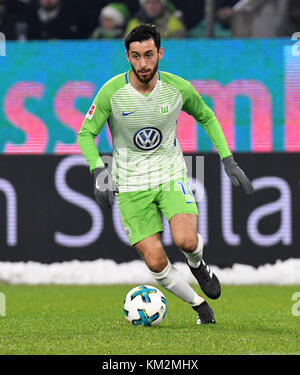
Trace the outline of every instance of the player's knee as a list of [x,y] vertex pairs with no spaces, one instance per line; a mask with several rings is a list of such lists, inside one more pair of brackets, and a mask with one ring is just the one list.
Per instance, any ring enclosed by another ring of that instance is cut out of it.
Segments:
[[168,262],[166,257],[149,257],[146,262],[149,269],[153,272],[158,272],[156,273],[163,271],[166,267],[168,263]]
[[192,252],[197,248],[198,240],[196,233],[195,235],[183,235],[175,239],[175,242],[176,246],[177,246],[184,251],[188,252]]

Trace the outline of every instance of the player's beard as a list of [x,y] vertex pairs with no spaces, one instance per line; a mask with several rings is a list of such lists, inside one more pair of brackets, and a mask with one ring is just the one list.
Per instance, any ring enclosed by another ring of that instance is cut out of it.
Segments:
[[132,64],[131,65],[133,71],[138,80],[143,83],[147,83],[151,81],[155,75],[158,69],[158,61],[160,60],[157,60],[157,62],[155,66],[151,72],[150,70],[150,74],[149,77],[141,77],[139,73],[149,71],[148,69],[146,70],[142,70],[138,71],[134,68]]

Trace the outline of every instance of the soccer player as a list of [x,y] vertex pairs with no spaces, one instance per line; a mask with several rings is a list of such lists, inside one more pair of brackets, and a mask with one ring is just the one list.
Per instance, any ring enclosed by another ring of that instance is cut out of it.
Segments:
[[[182,109],[201,123],[219,154],[226,172],[235,186],[242,185],[247,194],[253,194],[253,189],[251,183],[234,160],[219,124],[213,112],[205,103],[189,82],[175,75],[166,72],[158,71],[158,65],[163,56],[163,49],[160,45],[160,34],[155,26],[150,24],[142,24],[132,29],[125,38],[126,56],[132,70],[113,77],[101,88],[86,116],[78,135],[78,143],[83,154],[87,160],[94,177],[94,191],[96,200],[100,207],[111,207],[116,193],[123,225],[130,242],[140,254],[157,282],[171,292],[191,305],[198,315],[197,324],[215,323],[213,311],[203,297],[197,294],[177,269],[170,262],[163,248],[160,235],[163,230],[161,213],[168,219],[174,242],[186,257],[188,265],[206,296],[213,299],[219,298],[221,291],[220,281],[203,260],[203,239],[197,231],[198,210],[193,194],[189,188],[186,167],[181,149],[176,138],[177,119]],[[107,120],[113,140],[113,157],[112,174],[110,174],[100,157],[94,140],[100,132]]]

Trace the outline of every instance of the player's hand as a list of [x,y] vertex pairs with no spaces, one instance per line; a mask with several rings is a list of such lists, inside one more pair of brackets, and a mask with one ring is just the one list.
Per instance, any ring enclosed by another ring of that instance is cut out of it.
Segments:
[[106,167],[100,167],[93,170],[94,180],[94,193],[96,201],[101,208],[108,208],[113,205],[115,193],[118,193],[118,188],[113,180],[111,175]]
[[232,182],[235,187],[242,185],[243,188],[247,195],[251,195],[255,192],[254,191],[252,184],[243,171],[234,160],[233,156],[231,155],[222,160],[226,174],[228,175]]

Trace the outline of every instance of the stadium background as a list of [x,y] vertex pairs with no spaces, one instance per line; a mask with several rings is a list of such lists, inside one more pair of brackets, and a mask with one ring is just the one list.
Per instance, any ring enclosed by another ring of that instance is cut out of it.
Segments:
[[[93,198],[93,180],[76,142],[76,136],[85,115],[96,93],[109,78],[129,69],[122,40],[104,41],[76,40],[70,41],[6,41],[6,55],[0,57],[1,86],[0,91],[0,259],[3,269],[11,262],[28,262],[51,263],[76,260],[87,261],[106,259],[121,263],[140,259],[134,249],[130,247],[122,228],[117,205],[111,210],[100,210]],[[294,41],[289,37],[262,39],[201,39],[163,40],[165,52],[160,68],[188,79],[216,114],[235,157],[252,181],[256,190],[254,197],[248,198],[238,189],[233,189],[223,172],[218,158],[201,126],[185,113],[180,114],[178,138],[185,155],[205,156],[205,198],[199,205],[200,214],[199,229],[205,240],[207,262],[221,268],[240,263],[256,267],[270,263],[299,258],[300,236],[298,228],[299,216],[300,86],[300,71],[299,56],[293,54]],[[167,223],[165,222],[163,241],[170,259],[175,262],[184,261],[183,257],[173,245]],[[111,140],[107,126],[97,140],[99,153],[111,154]],[[4,280],[9,281],[9,276],[1,275]]]

